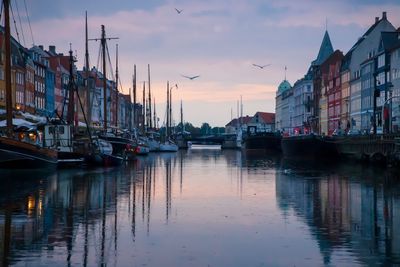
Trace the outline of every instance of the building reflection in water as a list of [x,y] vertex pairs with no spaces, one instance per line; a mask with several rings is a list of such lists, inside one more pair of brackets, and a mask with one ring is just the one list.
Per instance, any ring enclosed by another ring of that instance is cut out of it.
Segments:
[[[234,190],[232,197],[229,190],[222,192],[231,200],[251,203],[259,197],[245,187],[257,190],[274,187],[279,211],[285,217],[291,215],[301,219],[308,227],[310,234],[317,244],[325,264],[331,263],[335,252],[344,250],[357,258],[360,264],[381,265],[400,264],[400,186],[387,172],[355,166],[315,167],[289,165],[275,157],[256,157],[245,155],[238,151],[210,151],[206,153],[180,151],[179,153],[152,155],[141,158],[120,168],[81,170],[62,170],[51,173],[38,172],[0,173],[3,184],[0,188],[0,254],[1,266],[22,265],[29,262],[33,265],[71,266],[116,265],[135,265],[135,256],[148,254],[147,248],[156,249],[151,242],[168,242],[168,232],[176,233],[191,224],[185,225],[184,215],[200,218],[203,214],[190,213],[187,190],[204,202],[203,193],[196,186],[211,190],[210,197],[218,196],[220,188],[230,187],[218,173],[209,173],[210,181],[201,178],[206,169],[189,169],[194,163],[221,171]],[[209,202],[216,206],[210,213],[218,223],[226,223],[227,218],[219,216],[219,203]],[[255,217],[244,217],[246,222],[266,214],[257,214],[258,203],[250,208]],[[202,203],[191,202],[194,211],[201,211],[205,208]],[[178,220],[178,208],[187,210]],[[244,212],[233,206],[232,210],[245,213],[249,216],[250,212]],[[196,224],[206,232],[208,227]],[[235,226],[231,221],[226,228]],[[211,180],[215,178],[215,184],[208,184]],[[235,213],[239,222],[241,217]],[[198,180],[193,182],[195,174]],[[219,189],[209,188],[215,186]]]
[[[145,232],[149,235],[151,222],[152,200],[157,193],[161,195],[160,188],[164,186],[166,207],[165,222],[169,221],[171,214],[174,170],[177,166],[175,154],[166,154],[159,157],[148,157],[140,159],[126,167],[114,169],[78,170],[64,170],[49,174],[37,172],[23,173],[1,173],[2,181],[5,185],[0,188],[0,252],[1,266],[16,264],[21,260],[25,262],[38,260],[46,253],[49,259],[48,264],[58,265],[63,262],[68,266],[82,265],[86,266],[115,264],[118,259],[119,230],[127,225],[125,220],[129,220],[132,244],[136,242],[137,221],[139,215],[146,228]],[[180,191],[183,187],[182,167],[180,167]],[[183,158],[177,163],[182,166]]]
[[[360,165],[353,166],[349,165],[335,166],[335,172],[327,175],[316,170],[315,165],[310,168],[304,166],[300,169],[288,169],[285,165],[276,176],[276,189],[277,201],[284,217],[291,213],[300,218],[307,224],[312,235],[318,245],[325,264],[330,264],[333,253],[343,249],[356,257],[360,264],[374,266],[383,266],[395,264],[400,264],[400,187],[395,178],[391,174],[378,169],[367,168]],[[313,170],[312,176],[307,170]]]

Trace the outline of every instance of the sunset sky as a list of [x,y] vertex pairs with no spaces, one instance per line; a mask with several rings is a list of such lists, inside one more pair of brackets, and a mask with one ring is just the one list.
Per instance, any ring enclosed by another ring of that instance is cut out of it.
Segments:
[[[107,37],[120,37],[119,41],[109,41],[111,55],[115,69],[115,43],[119,44],[119,67],[124,92],[128,93],[131,83],[133,71],[133,64],[137,64],[138,82],[147,80],[147,64],[151,64],[152,90],[156,95],[157,111],[161,124],[164,120],[166,95],[165,91],[167,79],[172,84],[178,83],[179,88],[173,92],[174,104],[174,118],[178,121],[178,101],[183,100],[185,121],[189,121],[198,127],[203,122],[208,122],[213,126],[223,126],[231,120],[231,109],[236,117],[236,101],[243,95],[243,109],[245,115],[252,115],[257,111],[274,112],[276,88],[285,76],[285,64],[287,68],[287,78],[291,84],[304,75],[311,61],[315,59],[327,25],[334,49],[339,49],[346,52],[383,11],[387,11],[388,18],[396,28],[400,26],[400,2],[396,0],[356,0],[352,1],[342,0],[331,1],[301,0],[292,1],[286,0],[148,0],[144,1],[122,0],[115,1],[95,0],[26,0],[35,45],[56,45],[58,52],[68,53],[70,42],[77,53],[79,69],[84,65],[84,16],[87,9],[89,18],[89,38],[96,38],[100,36],[100,25],[105,24]],[[33,42],[26,19],[24,1],[13,1],[14,14],[19,9],[23,26],[19,31],[21,43],[27,47],[31,47]],[[97,64],[99,43],[91,42],[89,47],[92,66]],[[189,80],[180,75],[200,75],[199,79]],[[252,66],[253,63],[261,65],[268,64],[272,65],[262,70]],[[175,8],[183,10],[181,14],[176,13]]]

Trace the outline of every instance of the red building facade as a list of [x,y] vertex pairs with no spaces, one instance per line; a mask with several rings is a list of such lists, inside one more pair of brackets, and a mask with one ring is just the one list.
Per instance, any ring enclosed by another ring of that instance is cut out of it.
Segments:
[[337,50],[327,58],[321,66],[321,70],[322,82],[327,89],[326,93],[328,114],[328,135],[332,135],[335,129],[341,128],[341,104],[342,100],[341,81],[341,66],[342,60],[344,56],[340,50]]

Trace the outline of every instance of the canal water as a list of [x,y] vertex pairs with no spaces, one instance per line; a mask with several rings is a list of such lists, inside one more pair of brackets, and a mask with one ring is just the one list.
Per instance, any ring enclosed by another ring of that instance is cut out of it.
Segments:
[[389,170],[369,167],[355,163],[327,164],[309,164],[285,161],[276,156],[248,156],[239,151],[194,150],[179,152],[175,154],[156,154],[140,158],[121,167],[105,169],[42,171],[0,171],[0,266],[261,266],[394,266],[400,264],[400,185],[398,175]]

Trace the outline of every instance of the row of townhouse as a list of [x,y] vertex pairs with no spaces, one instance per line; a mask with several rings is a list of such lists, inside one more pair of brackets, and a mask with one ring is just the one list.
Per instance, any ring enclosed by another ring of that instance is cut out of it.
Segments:
[[225,133],[230,134],[237,134],[240,128],[242,132],[247,133],[250,128],[255,130],[255,131],[260,133],[265,132],[275,132],[275,113],[261,112],[257,111],[253,116],[245,116],[233,119],[229,123],[225,125]]
[[292,86],[286,79],[279,85],[276,97],[276,129],[289,134],[299,134],[311,132],[330,135],[336,130],[340,129],[344,131],[354,130],[370,133],[374,128],[377,133],[386,132],[400,132],[400,29],[396,29],[388,20],[386,12],[382,12],[382,18],[376,17],[372,26],[363,34],[346,54],[339,50],[334,50],[326,30],[317,58],[311,64],[305,76]]
[[[74,116],[73,120],[77,125],[85,120],[78,97],[79,94],[84,111],[92,126],[101,126],[104,122],[104,101],[107,103],[107,119],[108,125],[125,129],[133,129],[133,110],[134,106],[129,95],[118,92],[115,82],[107,79],[107,96],[104,100],[103,74],[93,67],[88,73],[85,69],[79,70],[72,64],[74,80],[78,90],[74,90],[70,85],[70,56],[56,52],[56,46],[49,46],[47,51],[41,45],[26,49],[12,37],[11,44],[12,50],[11,54],[12,60],[12,100],[13,110],[49,118],[60,117],[67,119],[69,109],[74,108]],[[0,50],[0,110],[5,110],[5,79],[4,75],[5,61],[5,49],[1,45]],[[141,105],[136,104],[136,117],[141,118]],[[4,44],[4,30],[0,27],[0,44]],[[73,91],[73,98],[69,96]],[[68,102],[73,99],[73,103]]]

